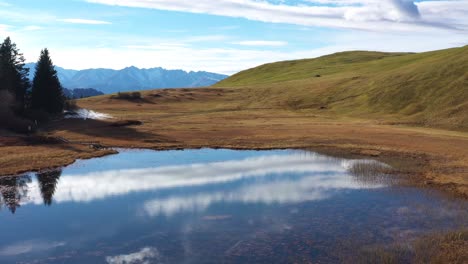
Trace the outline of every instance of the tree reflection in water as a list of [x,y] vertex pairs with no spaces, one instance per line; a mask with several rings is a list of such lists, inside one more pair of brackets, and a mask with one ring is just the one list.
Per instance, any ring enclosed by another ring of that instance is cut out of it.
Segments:
[[0,200],[0,208],[3,208],[5,206],[9,209],[11,213],[15,213],[17,208],[20,207],[21,200],[27,197],[28,187],[28,183],[31,183],[31,177],[28,175],[21,175],[23,176],[5,177],[0,177],[0,191],[1,195]]
[[[28,190],[31,186],[32,179],[30,175],[24,175],[20,176],[14,176],[0,177],[0,210],[4,207],[8,208],[10,212],[14,214],[19,207],[28,199]],[[35,174],[36,176],[39,188],[44,204],[50,206],[52,203],[53,198],[57,185],[62,173],[62,169],[58,169]]]
[[48,171],[41,173],[37,173],[36,176],[38,181],[39,187],[44,204],[50,206],[52,203],[53,196],[56,190],[56,187],[60,177],[61,177],[62,172],[63,171],[60,169]]

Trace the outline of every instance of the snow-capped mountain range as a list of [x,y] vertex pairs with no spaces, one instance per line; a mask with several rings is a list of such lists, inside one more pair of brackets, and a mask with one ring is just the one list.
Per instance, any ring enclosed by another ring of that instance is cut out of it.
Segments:
[[[167,70],[161,67],[146,69],[140,69],[136,67],[128,67],[121,70],[102,69],[70,70],[55,66],[56,70],[63,87],[68,89],[85,88],[92,88],[107,94],[128,91],[133,91],[149,89],[168,88],[191,87],[199,87],[210,86],[224,79],[229,76],[215,73],[201,71],[195,72],[192,71],[188,72],[181,70]],[[30,79],[33,80],[35,69],[35,63],[30,63],[25,66],[30,69]]]

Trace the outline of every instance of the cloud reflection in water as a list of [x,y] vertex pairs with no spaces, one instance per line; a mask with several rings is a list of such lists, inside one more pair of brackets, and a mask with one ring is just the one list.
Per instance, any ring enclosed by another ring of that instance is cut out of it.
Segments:
[[[368,185],[364,186],[350,176],[347,171],[352,165],[360,161],[335,159],[312,153],[302,152],[290,152],[284,154],[268,155],[220,162],[202,163],[139,169],[113,170],[77,175],[67,175],[65,171],[59,181],[54,194],[54,202],[58,203],[69,202],[88,202],[131,193],[160,190],[169,190],[165,196],[144,203],[143,207],[145,212],[151,216],[162,215],[170,215],[183,211],[195,211],[202,210],[217,202],[270,203],[294,203],[324,199],[331,196],[339,190],[383,187],[383,184]],[[43,202],[37,180],[33,180],[29,187],[29,202],[39,204]],[[191,188],[187,192],[172,194],[170,189]],[[215,185],[221,188],[205,188]]]

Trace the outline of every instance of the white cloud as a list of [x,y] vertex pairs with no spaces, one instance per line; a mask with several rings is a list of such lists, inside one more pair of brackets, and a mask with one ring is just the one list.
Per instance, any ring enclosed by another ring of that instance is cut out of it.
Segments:
[[[285,23],[309,26],[319,26],[379,31],[395,31],[424,30],[437,27],[457,27],[457,23],[434,23],[430,20],[425,19],[424,7],[427,2],[416,4],[410,0],[387,0],[335,1],[308,1],[313,3],[332,4],[341,3],[334,6],[326,6],[273,4],[265,1],[243,0],[220,0],[216,1],[206,0],[181,0],[177,1],[169,0],[86,0],[89,2],[110,5],[178,11],[244,18],[252,20],[275,23]],[[461,0],[459,1],[443,1],[439,6],[450,5],[454,2],[467,5],[467,1]]]
[[22,29],[25,31],[34,31],[43,29],[43,28],[39,26],[31,25],[32,26],[27,26]]
[[8,7],[13,6],[11,4],[6,2],[0,1],[0,6],[4,7]]
[[227,39],[230,37],[223,35],[202,35],[200,36],[194,36],[184,39],[180,39],[179,41],[183,43],[188,43],[205,42],[218,41],[222,41]]
[[67,22],[65,23],[82,24],[94,25],[98,25],[113,24],[111,23],[106,21],[96,20],[84,19],[74,18],[71,18],[67,19],[58,19],[58,21]]
[[140,251],[133,253],[124,255],[110,256],[106,257],[106,259],[107,263],[112,264],[140,264],[159,263],[159,252],[156,248],[150,247],[144,247],[146,248],[142,248]]
[[377,1],[370,1],[364,2],[364,6],[355,7],[351,7],[345,12],[344,17],[346,20],[357,21],[380,21],[384,20],[399,21],[418,21],[420,17],[420,13],[418,7],[414,4],[412,0],[379,0]]
[[468,32],[468,0],[455,0],[453,1],[429,1],[421,2],[417,3],[418,6],[422,14],[426,19],[435,23],[444,24],[448,24]]
[[14,256],[34,252],[42,252],[64,246],[67,244],[64,242],[42,241],[43,240],[31,240],[29,241],[25,241],[7,246],[0,249],[0,256]]
[[8,36],[10,32],[9,31],[10,27],[9,25],[1,24],[0,25],[0,37],[3,37],[1,38]]
[[235,44],[243,46],[252,46],[269,47],[267,46],[274,47],[279,47],[288,45],[288,42],[282,41],[271,41],[257,40],[254,40],[250,41],[245,41],[233,42],[233,44]]
[[420,12],[417,5],[415,4],[413,0],[309,0],[306,2],[324,4],[330,4],[350,7],[346,13],[350,15],[349,13],[354,13],[363,15],[365,16],[358,19],[362,20],[375,20],[388,19],[396,21],[414,20],[420,18]]
[[229,190],[217,191],[206,191],[198,193],[171,196],[167,198],[159,199],[155,199],[145,202],[143,209],[149,216],[171,216],[183,212],[202,212],[210,206],[216,203],[224,203],[228,202],[233,203],[261,203],[269,205],[272,204],[288,204],[322,200],[333,196],[338,190],[367,189],[374,189],[383,187],[383,185],[373,184],[364,186],[344,173],[330,174],[312,174],[312,173],[299,179],[284,179],[271,182],[262,182],[258,181],[242,187]]

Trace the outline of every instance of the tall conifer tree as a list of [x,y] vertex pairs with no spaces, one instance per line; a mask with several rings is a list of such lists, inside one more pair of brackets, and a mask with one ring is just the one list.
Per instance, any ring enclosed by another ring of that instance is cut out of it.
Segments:
[[23,55],[8,36],[0,46],[0,90],[6,90],[15,96],[16,101],[15,108],[18,112],[22,112],[25,109],[27,92],[30,87],[30,83],[28,77],[29,69],[25,67],[25,60]]
[[35,76],[33,80],[32,93],[32,109],[40,109],[53,114],[60,113],[64,110],[65,99],[62,88],[55,69],[47,49],[42,50],[38,63],[37,61]]

